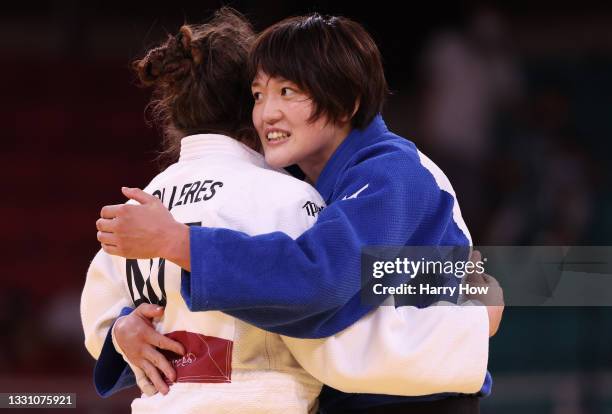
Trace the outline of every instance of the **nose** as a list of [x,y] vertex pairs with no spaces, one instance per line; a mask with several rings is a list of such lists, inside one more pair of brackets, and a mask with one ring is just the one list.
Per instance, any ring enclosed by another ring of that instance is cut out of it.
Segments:
[[262,102],[262,113],[261,111],[262,120],[267,124],[273,124],[277,122],[281,119],[283,115],[280,104],[279,100],[275,97],[269,97]]

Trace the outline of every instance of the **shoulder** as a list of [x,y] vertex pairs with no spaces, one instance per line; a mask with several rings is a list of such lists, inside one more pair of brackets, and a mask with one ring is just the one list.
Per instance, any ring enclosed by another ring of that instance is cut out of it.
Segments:
[[387,214],[395,218],[402,217],[408,220],[426,223],[453,222],[457,225],[452,227],[460,239],[471,240],[468,229],[462,217],[455,192],[448,178],[433,161],[419,150],[413,142],[393,134],[389,133],[384,138],[356,152],[345,168],[336,189],[336,198],[342,200],[349,198],[372,198],[372,208],[383,205],[388,209],[394,208],[393,213]]
[[347,164],[343,174],[351,179],[358,176],[385,183],[397,190],[403,190],[413,192],[439,190],[447,191],[454,196],[454,192],[447,177],[437,165],[417,148],[414,142],[389,132],[384,135],[382,139],[357,151]]
[[[299,180],[284,172],[271,169],[262,170],[255,176],[251,177],[252,182],[251,189],[257,192],[252,198],[261,210],[265,210],[273,221],[271,227],[284,232],[294,239],[314,224],[318,218],[320,213],[325,207],[325,202],[316,189],[304,181]],[[253,181],[257,179],[257,184]]]
[[324,203],[318,192],[310,185],[283,172],[267,168],[257,168],[251,170],[249,175],[242,175],[243,179],[240,184],[242,191],[231,198],[226,198],[224,203],[220,208],[220,215],[234,223],[241,223],[241,230],[253,235],[277,231],[281,231],[293,238],[297,237],[314,224],[320,212],[324,207]]
[[152,194],[157,190],[162,187],[170,181],[172,181],[177,174],[179,167],[178,163],[173,163],[160,172],[154,177],[151,180],[143,189],[146,192]]
[[315,188],[306,182],[293,177],[284,171],[277,170],[269,168],[258,168],[257,173],[250,176],[249,181],[259,187],[262,194],[269,200],[277,205],[292,203],[292,200],[310,200],[321,205],[323,201],[320,195]]

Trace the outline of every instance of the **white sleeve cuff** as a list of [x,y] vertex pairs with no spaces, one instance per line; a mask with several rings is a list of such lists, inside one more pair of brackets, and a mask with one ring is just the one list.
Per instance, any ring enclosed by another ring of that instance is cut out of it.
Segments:
[[126,316],[122,316],[118,318],[117,318],[115,322],[112,327],[111,332],[112,342],[116,352],[123,356],[124,360],[129,363],[127,360],[123,351],[120,347],[116,339],[115,330],[116,326],[120,319],[124,318]]

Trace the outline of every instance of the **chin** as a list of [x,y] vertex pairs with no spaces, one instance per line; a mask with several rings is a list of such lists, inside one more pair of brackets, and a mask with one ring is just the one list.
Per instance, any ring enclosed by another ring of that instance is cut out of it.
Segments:
[[277,169],[284,168],[291,164],[286,162],[284,159],[275,156],[271,154],[266,153],[265,156],[265,160],[268,165],[272,167]]

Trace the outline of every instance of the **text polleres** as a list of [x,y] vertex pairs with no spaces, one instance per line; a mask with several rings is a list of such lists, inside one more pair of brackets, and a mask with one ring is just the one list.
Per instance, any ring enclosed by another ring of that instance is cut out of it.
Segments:
[[158,189],[153,192],[153,195],[159,198],[166,207],[170,210],[175,207],[208,200],[212,199],[215,195],[219,188],[223,187],[223,182],[212,180],[203,180],[187,183],[183,184],[185,185],[173,186],[167,189],[167,188]]

